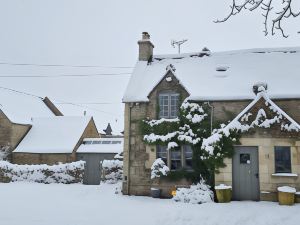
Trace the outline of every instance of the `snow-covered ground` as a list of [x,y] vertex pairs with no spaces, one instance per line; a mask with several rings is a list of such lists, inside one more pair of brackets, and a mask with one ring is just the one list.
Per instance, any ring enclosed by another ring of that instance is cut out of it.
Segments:
[[278,203],[264,202],[234,202],[227,204],[208,203],[200,205],[196,205],[181,203],[177,203],[170,200],[166,200],[154,199],[146,197],[123,196],[114,194],[115,185],[103,184],[99,186],[88,186],[77,184],[70,185],[56,184],[16,183],[4,184],[0,183],[0,224],[7,225],[99,225],[163,225],[229,225],[234,225],[238,224],[243,225],[251,224],[260,225],[283,225],[294,225],[299,224],[300,218],[300,203],[290,207],[286,206],[279,206]]

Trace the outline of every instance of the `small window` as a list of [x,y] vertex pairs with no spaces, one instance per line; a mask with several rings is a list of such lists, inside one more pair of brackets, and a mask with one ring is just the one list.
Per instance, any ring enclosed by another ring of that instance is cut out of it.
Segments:
[[92,144],[92,141],[84,141],[83,144],[88,144],[86,145],[91,144]]
[[167,166],[167,146],[158,146],[157,149],[157,158],[161,158]]
[[121,144],[121,141],[112,141],[112,144]]
[[173,170],[177,170],[182,168],[181,163],[181,150],[180,147],[177,151],[177,149],[175,150],[171,150],[170,153],[171,168],[169,169]]
[[246,153],[242,153],[241,155],[240,153],[240,164],[250,164],[251,160],[250,162],[250,154]]
[[278,146],[276,146],[275,149],[275,173],[291,173],[291,154],[290,147]]
[[185,145],[183,149],[184,149],[185,166],[185,168],[188,170],[192,170],[192,160],[193,152],[191,146],[187,145]]
[[111,144],[111,141],[102,141],[102,144]]
[[92,145],[93,144],[101,144],[101,141],[93,141]]
[[175,118],[178,116],[179,102],[179,94],[165,93],[167,94],[160,94],[159,97],[159,110],[160,108],[159,117],[162,118]]

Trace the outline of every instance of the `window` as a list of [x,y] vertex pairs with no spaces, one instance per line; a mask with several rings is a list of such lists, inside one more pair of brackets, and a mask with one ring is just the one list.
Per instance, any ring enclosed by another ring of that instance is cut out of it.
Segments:
[[112,141],[112,144],[121,144],[121,141]]
[[164,162],[167,166],[168,165],[167,160],[167,146],[158,146],[157,149],[157,158],[161,158]]
[[174,149],[168,151],[166,146],[162,146],[158,145],[157,148],[157,158],[161,158],[165,163],[171,170],[180,170],[183,168],[187,170],[192,170],[192,161],[193,151],[191,147],[192,146],[187,145]]
[[181,167],[181,150],[180,148],[177,150],[171,150],[170,153],[170,160],[171,165],[170,169],[172,170],[176,170],[181,169],[182,165]]
[[276,146],[275,149],[275,173],[291,173],[291,154],[290,147]]
[[250,164],[250,154],[246,153],[242,153],[241,155],[240,153],[240,164]]
[[192,158],[193,152],[191,146],[187,145],[185,145],[184,148],[184,154],[185,164],[185,168],[188,170],[192,170]]
[[167,93],[163,94],[160,94],[159,97],[159,110],[160,108],[159,117],[162,118],[176,118],[178,114],[179,96],[179,94],[171,93]]

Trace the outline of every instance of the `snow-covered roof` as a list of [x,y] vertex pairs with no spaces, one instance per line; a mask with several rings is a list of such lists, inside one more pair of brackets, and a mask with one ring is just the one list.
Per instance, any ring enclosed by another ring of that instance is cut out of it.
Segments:
[[123,152],[123,147],[124,139],[122,138],[86,138],[83,140],[83,144],[81,144],[77,151],[77,153],[113,153],[118,154],[122,152]]
[[[202,147],[204,149],[211,153],[213,152],[213,145],[219,141],[223,135],[229,136],[230,132],[235,130],[242,132],[246,132],[252,128],[258,127],[263,128],[269,128],[275,124],[280,124],[281,130],[291,132],[300,132],[300,125],[270,99],[265,89],[261,89],[261,90],[250,104],[243,110],[230,122],[225,126],[218,130],[209,137],[203,140]],[[257,115],[252,115],[251,109],[263,98],[265,106],[275,114],[275,116],[271,118],[267,118],[266,111],[262,108],[258,109]],[[247,121],[250,116],[256,118],[251,122]]]
[[89,122],[91,121],[91,117],[64,116],[56,116],[58,117],[33,118],[32,127],[28,133],[14,151],[14,152],[31,153],[72,153],[76,145],[80,139]]
[[48,117],[55,116],[53,112],[48,108],[41,98],[37,97],[16,92],[11,90],[5,89],[0,88],[0,110],[7,116],[10,121],[14,123],[25,124],[32,124],[31,118],[36,117]]
[[270,98],[300,98],[300,93],[297,81],[300,81],[300,66],[298,65],[300,60],[300,47],[294,47],[291,48],[257,49],[243,50],[224,52],[205,52],[175,55],[159,55],[153,56],[153,62],[149,64],[145,61],[138,61],[132,75],[123,98],[123,102],[147,102],[149,94],[152,90],[161,80],[166,73],[166,69],[171,63],[175,71],[175,75],[190,94],[189,100],[222,100],[253,99],[252,86],[258,82],[266,82],[268,85],[268,91]]

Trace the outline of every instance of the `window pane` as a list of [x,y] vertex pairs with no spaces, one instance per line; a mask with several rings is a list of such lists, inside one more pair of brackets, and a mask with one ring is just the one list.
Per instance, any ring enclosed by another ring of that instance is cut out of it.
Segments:
[[191,146],[187,145],[185,145],[184,148],[185,163],[185,167],[190,170],[192,169],[192,160],[193,152]]
[[275,172],[278,173],[291,173],[291,156],[290,147],[275,146]]
[[167,146],[158,146],[157,149],[157,158],[161,158],[167,166]]
[[176,170],[181,168],[181,151],[180,149],[178,150],[172,150],[170,154],[171,156],[171,170]]
[[168,118],[169,110],[169,96],[164,94],[165,95],[160,95],[159,98],[159,110],[160,108],[159,117],[162,118]]
[[178,116],[178,112],[179,96],[178,94],[173,94],[171,95],[170,96],[170,110],[171,110],[170,114],[170,118],[176,118]]

